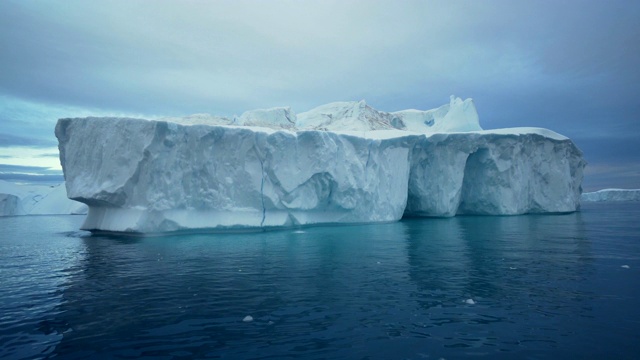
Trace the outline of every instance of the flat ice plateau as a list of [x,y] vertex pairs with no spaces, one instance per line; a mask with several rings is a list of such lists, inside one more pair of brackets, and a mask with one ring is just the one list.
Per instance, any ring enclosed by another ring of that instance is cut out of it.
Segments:
[[87,214],[87,205],[68,199],[66,190],[64,184],[60,184],[52,186],[44,185],[20,185],[5,181],[0,180],[0,216],[29,215],[45,215],[68,214]]
[[79,118],[58,120],[56,130],[68,196],[89,206],[88,216],[82,228],[94,231],[149,233],[185,231],[291,227],[313,224],[392,222],[404,216],[454,216],[458,214],[503,215],[573,212],[579,207],[584,163],[581,152],[568,138],[546,129],[530,128],[482,130],[473,101],[452,97],[450,103],[431,111],[408,110],[391,113],[376,110],[363,101],[331,103],[297,115],[288,107],[249,111],[234,119],[200,114],[186,117],[150,120],[123,118]]
[[581,197],[581,201],[586,202],[597,202],[620,201],[640,201],[640,189],[603,189],[595,192],[583,193]]

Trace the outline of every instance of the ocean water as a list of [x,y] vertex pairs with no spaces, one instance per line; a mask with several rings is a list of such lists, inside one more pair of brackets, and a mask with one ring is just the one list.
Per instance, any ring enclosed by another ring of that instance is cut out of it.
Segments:
[[311,228],[256,233],[191,235],[145,238],[94,236],[78,230],[83,216],[0,217],[0,359],[47,358],[77,359],[94,358],[165,358],[281,359],[294,358],[361,359],[453,359],[466,357],[500,359],[599,358],[639,358],[640,346],[640,204],[636,203],[585,204],[581,212],[563,215],[532,215],[508,217],[459,217],[447,219],[408,219],[394,224]]

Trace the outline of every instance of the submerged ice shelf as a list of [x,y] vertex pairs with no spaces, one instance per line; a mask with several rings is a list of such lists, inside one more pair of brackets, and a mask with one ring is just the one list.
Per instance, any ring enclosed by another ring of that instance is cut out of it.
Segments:
[[83,228],[89,230],[149,233],[188,230],[218,230],[285,227],[329,223],[360,223],[397,221],[403,216],[452,216],[460,214],[509,215],[513,214],[575,211],[579,205],[584,164],[581,153],[569,139],[546,129],[526,128],[481,130],[473,101],[452,98],[450,103],[437,109],[425,111],[412,110],[390,113],[375,110],[363,101],[328,104],[298,115],[288,108],[249,111],[233,119],[204,115],[156,120],[113,118],[60,119],[56,128],[68,196],[89,206],[89,212]]

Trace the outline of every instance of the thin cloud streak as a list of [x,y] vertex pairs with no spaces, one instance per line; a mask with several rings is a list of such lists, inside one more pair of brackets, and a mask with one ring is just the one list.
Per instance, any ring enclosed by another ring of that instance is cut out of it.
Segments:
[[49,148],[58,144],[53,139],[41,139],[25,137],[8,134],[4,134],[0,133],[0,148],[5,147],[13,147],[20,146],[38,148]]
[[0,180],[19,183],[36,184],[49,184],[53,185],[63,183],[64,179],[63,175],[47,175],[33,174],[11,173],[0,173]]
[[22,173],[45,174],[47,173],[52,174],[61,174],[61,171],[56,169],[52,170],[50,167],[35,166],[15,165],[5,164],[0,164],[0,173],[14,172],[18,173]]

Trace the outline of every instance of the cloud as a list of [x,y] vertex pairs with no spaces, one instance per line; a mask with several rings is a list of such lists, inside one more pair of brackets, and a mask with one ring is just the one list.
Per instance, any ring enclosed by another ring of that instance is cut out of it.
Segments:
[[44,1],[36,3],[4,3],[0,28],[5,34],[2,46],[13,50],[0,56],[2,90],[13,95],[45,101],[145,113],[158,112],[169,115],[177,113],[211,112],[229,116],[252,108],[291,105],[300,112],[329,101],[366,99],[384,110],[396,110],[400,107],[438,106],[453,92],[463,96],[484,95],[488,89],[502,93],[531,88],[564,91],[578,87],[592,75],[611,72],[600,64],[612,63],[629,70],[636,67],[623,54],[635,47],[634,8],[614,17],[605,14],[619,13],[621,6],[582,4],[578,10],[572,3],[458,2],[447,3],[414,1],[395,3],[370,1],[274,2],[242,1],[194,2],[183,3],[157,1],[151,9],[146,2],[126,1],[57,3]]
[[40,175],[34,174],[12,173],[0,173],[0,180],[23,183],[37,183],[56,184],[63,183],[64,179],[63,175]]
[[0,173],[22,173],[45,174],[51,174],[60,175],[62,172],[59,170],[46,167],[36,166],[15,165],[7,164],[0,164]]
[[4,164],[0,164],[0,180],[25,183],[47,183],[54,184],[63,182],[64,178],[61,170],[57,169],[52,169],[47,167]]
[[639,188],[640,180],[640,164],[636,163],[626,163],[622,164],[590,164],[585,170],[585,176],[582,189],[586,192],[596,191],[605,188],[618,188],[635,189]]
[[[0,164],[0,171],[11,171],[22,172],[28,170],[32,172],[39,172],[43,169],[48,169],[56,173],[61,173],[61,165],[58,156],[53,156],[57,151],[57,147],[39,147],[17,146],[10,146],[6,147],[0,147],[0,150],[3,154],[2,159],[2,164]],[[12,166],[18,166],[18,168],[9,168]],[[24,166],[28,168],[20,169]]]
[[615,136],[617,137],[604,136],[598,137],[594,136],[585,138],[579,137],[573,139],[574,143],[584,152],[585,159],[590,163],[598,164],[603,163],[614,165],[633,162],[637,161],[640,153],[640,142],[635,134],[630,134],[627,136]]
[[43,158],[59,158],[60,154],[58,153],[46,153],[42,154],[36,155],[36,157]]
[[410,108],[429,109],[447,103],[449,94],[474,98],[483,127],[487,129],[520,126],[546,127],[575,139],[590,163],[616,162],[622,157],[629,163],[640,163],[632,139],[617,142],[629,134],[640,134],[640,103],[635,99],[640,90],[640,23],[640,2],[623,0],[603,2],[565,1],[401,1],[223,1],[207,2],[141,1],[42,1],[34,2],[0,1],[0,48],[12,50],[0,52],[0,131],[2,144],[8,146],[53,139],[53,127],[58,117],[98,115],[135,114],[145,117],[209,113],[228,116],[257,108],[290,105],[297,113],[331,101],[366,99],[373,107],[388,111]]
[[0,133],[0,148],[5,147],[21,146],[39,148],[49,148],[57,145],[57,142],[52,139],[43,139],[24,137],[15,135],[7,134]]

